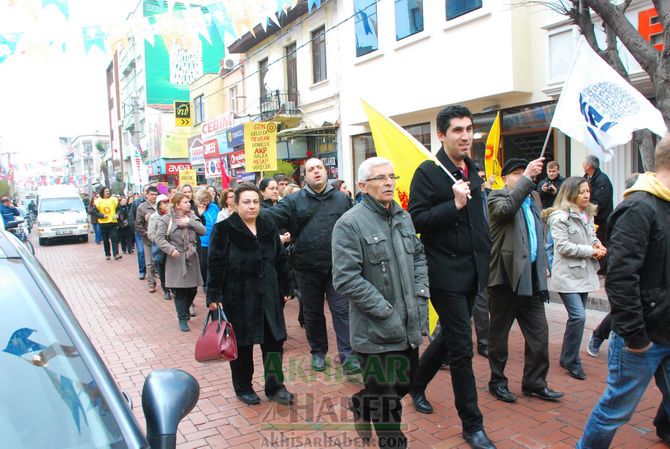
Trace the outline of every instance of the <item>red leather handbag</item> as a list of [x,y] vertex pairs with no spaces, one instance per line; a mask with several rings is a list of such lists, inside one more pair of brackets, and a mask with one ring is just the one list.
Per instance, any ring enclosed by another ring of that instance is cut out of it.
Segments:
[[195,351],[195,359],[199,362],[206,362],[219,360],[228,361],[236,360],[238,354],[236,338],[232,324],[228,321],[222,308],[218,306],[216,311],[210,311],[206,319],[203,331],[196,342]]

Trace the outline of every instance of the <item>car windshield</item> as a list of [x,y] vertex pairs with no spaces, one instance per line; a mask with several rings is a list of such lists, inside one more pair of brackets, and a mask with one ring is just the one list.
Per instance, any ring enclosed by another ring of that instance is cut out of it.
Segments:
[[80,211],[84,211],[84,207],[82,201],[77,198],[45,198],[40,201],[39,212],[56,212],[73,211],[71,210]]
[[96,448],[122,449],[128,447],[117,422],[90,371],[84,359],[80,355],[25,267],[13,261],[0,259],[0,284],[11,287],[0,290],[0,430],[1,446],[9,448],[36,449],[50,448],[73,449]]

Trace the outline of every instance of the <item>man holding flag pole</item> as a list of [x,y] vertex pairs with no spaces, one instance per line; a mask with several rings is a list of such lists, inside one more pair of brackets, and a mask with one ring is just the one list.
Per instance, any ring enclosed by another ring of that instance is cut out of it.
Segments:
[[490,240],[488,225],[485,219],[481,191],[482,180],[475,164],[469,157],[473,141],[472,113],[461,105],[445,107],[437,116],[437,135],[443,145],[436,156],[442,168],[432,160],[424,161],[417,169],[412,179],[409,198],[409,211],[416,229],[420,234],[427,255],[431,301],[439,316],[442,327],[439,335],[431,343],[420,359],[417,373],[410,392],[417,412],[432,413],[433,409],[425,395],[426,387],[438,371],[448,352],[455,403],[463,428],[462,437],[475,449],[496,448],[484,431],[482,414],[478,407],[476,385],[472,366],[473,348],[470,322],[475,295],[487,285],[489,268]]

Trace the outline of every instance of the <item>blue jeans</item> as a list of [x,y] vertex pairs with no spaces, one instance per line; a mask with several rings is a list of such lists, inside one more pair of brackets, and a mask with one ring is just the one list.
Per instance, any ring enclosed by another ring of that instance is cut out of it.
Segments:
[[576,447],[580,449],[605,449],[609,447],[617,429],[622,425],[628,422],[640,401],[653,376],[656,376],[656,383],[663,395],[663,401],[661,406],[666,416],[670,416],[670,402],[667,389],[670,372],[670,345],[655,343],[644,353],[634,353],[625,348],[624,339],[612,331],[609,347],[607,387],[592,412],[585,426],[584,432]]
[[134,235],[135,239],[135,244],[138,262],[139,274],[141,276],[146,276],[146,268],[144,250],[144,245],[141,233],[135,231]]
[[565,330],[560,358],[561,365],[569,369],[576,369],[581,367],[581,360],[579,354],[582,339],[586,320],[585,305],[588,298],[588,293],[559,293],[568,313],[568,319]]
[[102,233],[101,228],[99,223],[94,223],[93,226],[95,233],[95,243],[97,244],[101,243],[103,239],[102,237]]

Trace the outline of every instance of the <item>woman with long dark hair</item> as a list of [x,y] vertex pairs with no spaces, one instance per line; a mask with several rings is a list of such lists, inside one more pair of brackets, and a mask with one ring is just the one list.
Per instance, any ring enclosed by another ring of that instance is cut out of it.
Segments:
[[234,389],[237,396],[244,403],[250,405],[259,403],[260,399],[251,386],[254,370],[253,357],[253,345],[261,344],[265,383],[265,394],[270,399],[286,405],[292,403],[293,395],[287,391],[283,383],[284,378],[282,364],[283,344],[287,337],[283,308],[289,294],[287,262],[277,229],[273,222],[259,215],[261,198],[261,190],[249,183],[242,183],[235,190],[236,211],[227,219],[215,224],[209,247],[209,265],[207,303],[210,311],[216,311],[218,306],[222,307],[235,330],[238,347],[238,358],[230,363]]
[[119,203],[117,209],[118,233],[118,237],[123,254],[133,254],[134,248],[134,231],[133,227],[129,222],[128,217],[131,205],[128,202],[126,196],[119,196]]
[[278,202],[279,195],[278,186],[277,182],[272,178],[265,178],[260,181],[259,186],[262,196],[261,207],[266,208],[271,207]]
[[560,359],[560,364],[573,377],[581,380],[586,378],[579,355],[586,317],[585,311],[589,293],[600,287],[598,276],[599,260],[605,257],[607,251],[596,236],[594,223],[597,207],[590,202],[590,187],[587,179],[580,177],[571,177],[564,180],[556,197],[553,207],[543,211],[543,216],[548,216],[548,222],[554,243],[554,260],[552,274],[552,289],[558,292],[568,312],[568,319],[564,336]]

